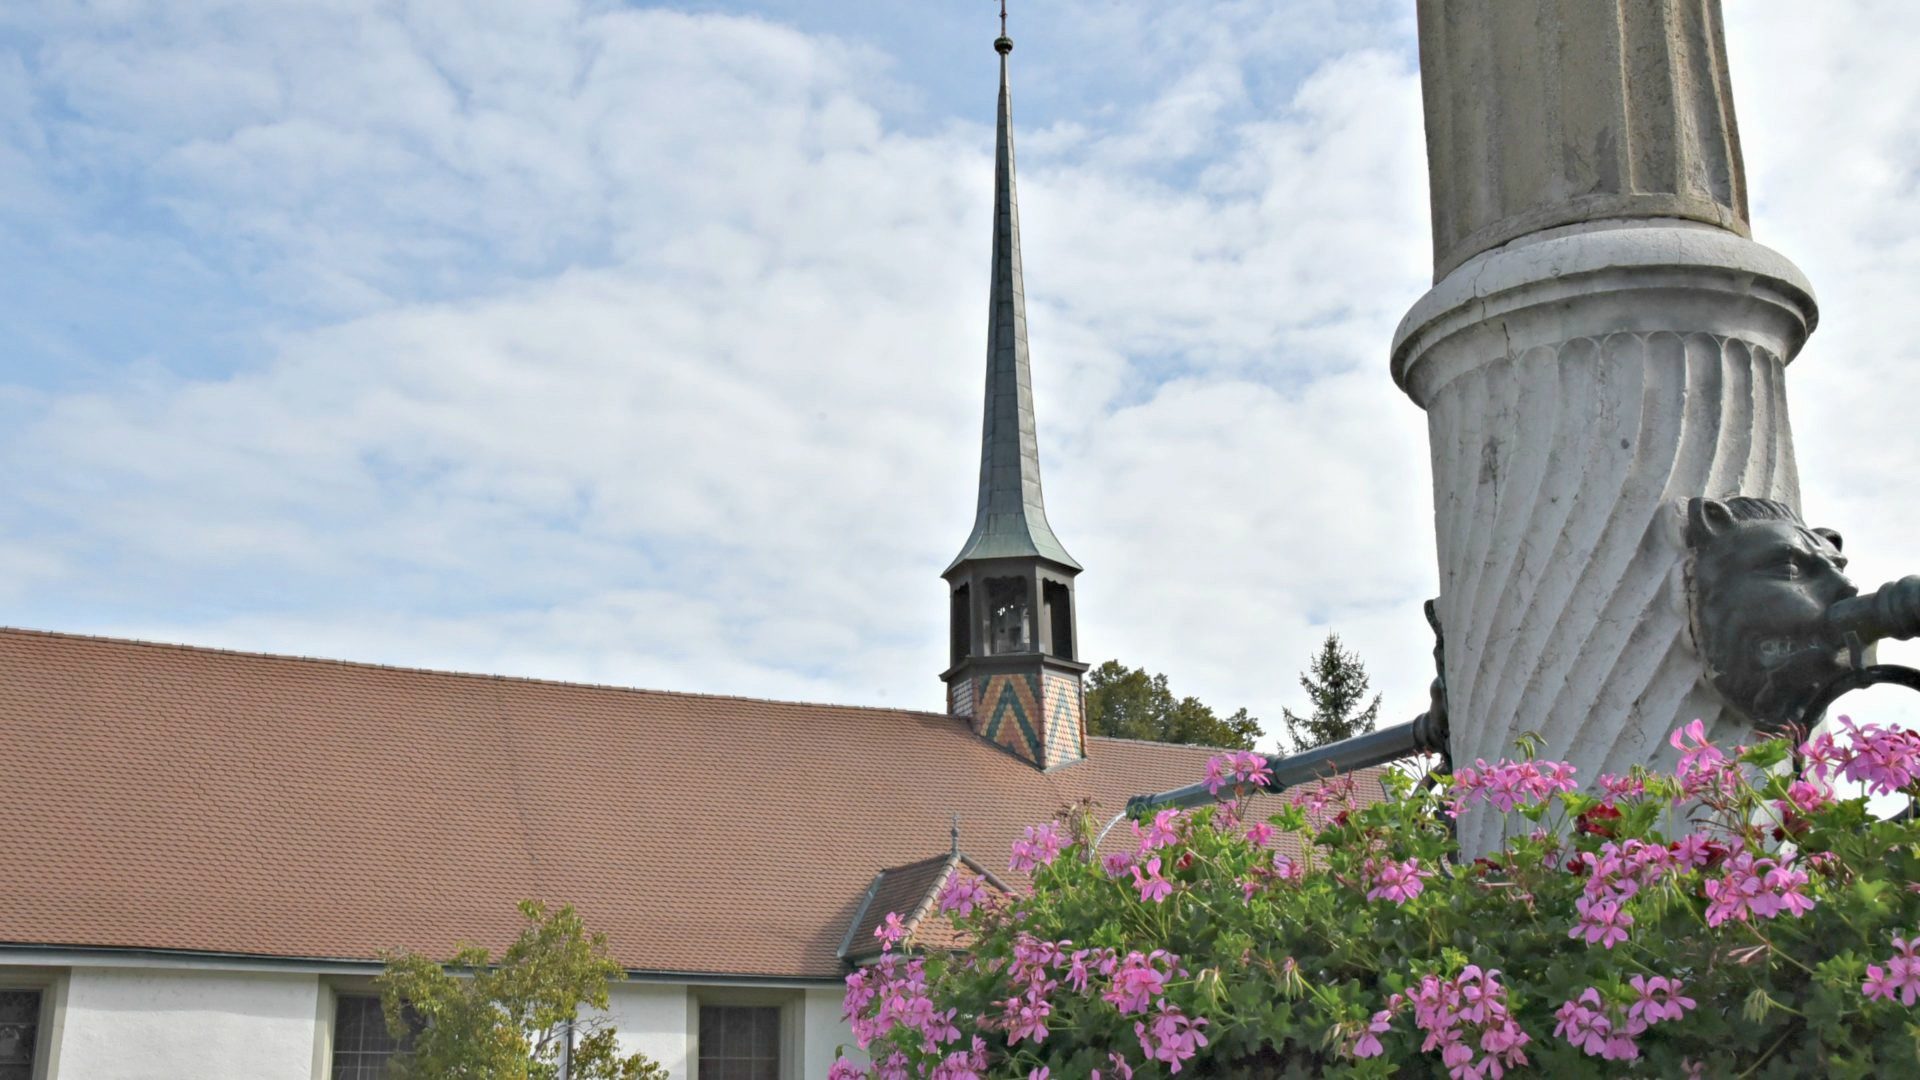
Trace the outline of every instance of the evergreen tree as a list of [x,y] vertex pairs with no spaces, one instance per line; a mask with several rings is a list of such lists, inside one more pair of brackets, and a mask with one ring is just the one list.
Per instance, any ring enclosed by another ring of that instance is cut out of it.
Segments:
[[1283,718],[1295,753],[1374,731],[1382,698],[1377,694],[1361,709],[1371,684],[1363,664],[1357,655],[1342,648],[1337,634],[1330,631],[1323,644],[1299,679],[1313,706],[1310,714],[1303,717],[1283,708]]
[[1194,697],[1175,698],[1163,673],[1150,675],[1143,669],[1129,669],[1116,660],[1109,660],[1089,673],[1085,699],[1088,734],[1232,749],[1253,749],[1263,729],[1244,707],[1224,719]]

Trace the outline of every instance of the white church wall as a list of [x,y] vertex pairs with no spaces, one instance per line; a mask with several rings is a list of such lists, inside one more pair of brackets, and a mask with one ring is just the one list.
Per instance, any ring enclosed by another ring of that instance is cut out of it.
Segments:
[[[49,1012],[48,1080],[206,1080],[230,1077],[252,1080],[314,1080],[328,1076],[335,992],[367,993],[368,979],[308,971],[237,970],[230,967],[165,967],[126,962],[33,968],[11,966],[0,949],[0,978],[12,974],[11,984],[42,986],[55,996]],[[671,1080],[697,1080],[700,1003],[779,1005],[783,1010],[785,1080],[817,1080],[826,1076],[841,1045],[852,1046],[852,1033],[841,1017],[842,990],[836,986],[669,983],[634,979],[610,987],[608,1018],[618,1030],[621,1051],[643,1053],[667,1069]]]
[[844,1044],[852,1048],[853,1038],[850,1028],[842,1019],[843,992],[839,989],[806,990],[801,1007],[803,1019],[802,1076],[810,1079],[826,1077],[835,1059],[837,1047]]
[[322,988],[318,975],[120,968],[75,968],[68,977],[60,1027],[58,1080],[205,1080],[216,1077],[245,1077],[251,1080],[313,1080],[317,1018]]
[[696,1017],[688,987],[683,984],[624,982],[609,990],[609,1018],[617,1031],[621,1052],[642,1053],[668,1070],[672,1080],[692,1080],[694,1074],[689,1035],[694,1029]]

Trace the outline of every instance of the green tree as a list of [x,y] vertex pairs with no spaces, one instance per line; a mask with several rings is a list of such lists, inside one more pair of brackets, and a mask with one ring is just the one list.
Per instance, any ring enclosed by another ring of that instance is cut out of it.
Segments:
[[396,1076],[411,1080],[664,1080],[668,1073],[641,1055],[619,1056],[615,1031],[602,1015],[581,1019],[581,1007],[607,1010],[609,984],[625,973],[608,955],[605,935],[588,933],[571,905],[550,913],[539,901],[523,901],[519,906],[529,925],[496,963],[483,948],[463,945],[446,965],[412,953],[389,953],[384,973],[376,979],[388,1027],[398,1036],[411,1032],[412,1052],[396,1063]]
[[1252,749],[1263,729],[1244,707],[1224,719],[1194,697],[1175,698],[1164,674],[1149,675],[1144,669],[1129,669],[1116,660],[1109,660],[1093,670],[1087,678],[1086,705],[1089,734],[1232,749]]
[[1283,717],[1294,754],[1375,730],[1381,700],[1376,693],[1371,702],[1361,707],[1370,687],[1370,680],[1359,657],[1343,648],[1336,633],[1330,632],[1299,680],[1312,702],[1312,711],[1305,717],[1283,708]]

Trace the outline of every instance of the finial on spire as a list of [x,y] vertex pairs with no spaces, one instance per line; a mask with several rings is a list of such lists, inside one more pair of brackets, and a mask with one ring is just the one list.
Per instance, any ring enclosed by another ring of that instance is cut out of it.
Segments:
[[1003,56],[1011,52],[1013,47],[1013,42],[1007,32],[1007,17],[1006,0],[1000,0],[1000,13],[1001,33],[994,43],[995,50]]
[[952,821],[950,835],[951,842],[950,855],[958,855],[959,851],[958,843],[959,839],[959,816],[957,812],[952,813]]

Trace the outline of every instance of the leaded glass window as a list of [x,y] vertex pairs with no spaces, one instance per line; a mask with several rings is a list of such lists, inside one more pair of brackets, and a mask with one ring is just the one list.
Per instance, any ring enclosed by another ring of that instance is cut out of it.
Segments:
[[332,1080],[387,1080],[389,1063],[407,1051],[410,1040],[395,1039],[389,1032],[378,995],[337,995],[333,1037]]
[[0,990],[0,1080],[33,1080],[36,1048],[42,1000],[41,992],[36,990]]
[[778,1006],[743,1006],[701,1005],[699,1019],[699,1051],[697,1080],[780,1080],[781,1010]]

